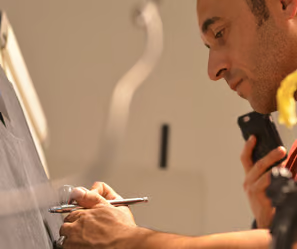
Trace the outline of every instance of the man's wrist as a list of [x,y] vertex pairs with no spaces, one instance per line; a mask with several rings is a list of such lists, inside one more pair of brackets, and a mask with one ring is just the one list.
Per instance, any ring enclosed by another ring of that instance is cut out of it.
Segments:
[[148,248],[148,244],[151,237],[155,235],[157,232],[152,230],[141,227],[136,227],[134,231],[132,232],[128,242],[129,246],[129,248],[134,249],[139,249]]
[[177,243],[177,245],[181,246],[180,240],[183,236],[161,232],[156,231],[140,227],[137,227],[136,231],[132,237],[131,235],[131,242],[129,248],[134,249],[145,249],[160,248],[161,245],[162,247],[163,248],[170,248]]

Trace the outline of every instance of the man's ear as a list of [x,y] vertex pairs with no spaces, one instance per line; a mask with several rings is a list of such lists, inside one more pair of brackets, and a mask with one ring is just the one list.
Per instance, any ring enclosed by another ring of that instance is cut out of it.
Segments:
[[295,17],[297,12],[297,0],[281,0],[282,8],[286,17],[289,19],[291,19]]

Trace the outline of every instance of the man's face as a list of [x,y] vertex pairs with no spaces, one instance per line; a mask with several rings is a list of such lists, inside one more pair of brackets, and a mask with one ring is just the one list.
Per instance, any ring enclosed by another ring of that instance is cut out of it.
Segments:
[[276,92],[282,79],[297,68],[295,56],[292,52],[293,39],[297,45],[296,39],[289,33],[289,27],[282,17],[282,10],[281,1],[267,1],[269,10],[271,9],[270,17],[260,26],[258,26],[258,20],[251,11],[245,0],[198,0],[197,5],[199,24],[202,39],[209,49],[209,54],[208,71],[210,79],[217,80],[224,78],[227,82],[231,89],[237,92],[239,96],[249,101],[254,110],[261,113],[269,113],[276,110]]

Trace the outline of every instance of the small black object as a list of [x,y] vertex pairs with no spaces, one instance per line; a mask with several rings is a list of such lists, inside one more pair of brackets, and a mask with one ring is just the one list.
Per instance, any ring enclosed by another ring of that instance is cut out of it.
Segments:
[[[253,162],[255,163],[260,159],[267,155],[271,151],[276,148],[284,145],[280,137],[272,118],[271,114],[260,114],[256,112],[250,112],[238,118],[238,124],[242,132],[244,139],[247,141],[252,134],[256,137],[257,141],[256,145],[253,151],[252,158]],[[287,155],[279,161],[274,163],[268,170],[275,166],[279,165],[283,161],[287,158]]]
[[166,168],[167,166],[168,149],[169,131],[170,130],[169,125],[166,124],[161,127],[161,145],[160,162],[160,167],[162,168]]
[[297,184],[291,177],[289,170],[283,168],[279,168],[275,167],[272,172],[271,179],[271,183],[266,192],[267,196],[272,200],[272,202],[276,209],[274,218],[272,224],[270,228],[270,232],[272,236],[272,242],[271,249],[289,249],[293,248],[293,244],[297,242]]
[[4,124],[2,125],[6,126],[4,119],[4,118],[1,112],[0,113],[0,121]]

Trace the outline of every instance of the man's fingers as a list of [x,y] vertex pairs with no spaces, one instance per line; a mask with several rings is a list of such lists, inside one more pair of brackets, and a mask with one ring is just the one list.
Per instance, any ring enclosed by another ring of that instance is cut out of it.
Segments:
[[95,182],[92,187],[91,190],[92,191],[96,193],[97,193],[103,197],[108,200],[121,199],[123,198],[115,192],[111,187],[103,182]]
[[264,174],[266,170],[270,167],[276,162],[282,159],[286,154],[286,149],[283,147],[279,147],[273,150],[268,154],[257,162],[251,170],[247,180],[251,182],[253,182],[257,180],[260,176]]
[[71,235],[71,230],[73,226],[73,224],[71,223],[64,223],[60,228],[59,234],[61,235],[59,236],[67,236],[65,237],[69,236],[70,233]]
[[269,185],[271,181],[271,170],[269,171],[264,174],[255,182],[254,187],[256,189],[259,191],[265,191],[266,189]]
[[252,153],[254,148],[256,144],[256,137],[252,135],[251,135],[245,144],[244,148],[241,155],[241,161],[242,163],[246,174],[250,171],[253,165],[252,157]]
[[271,171],[268,171],[260,177],[257,181],[252,184],[249,182],[245,181],[243,187],[248,196],[254,196],[263,193],[269,185],[271,181]]
[[74,211],[70,213],[70,214],[65,217],[64,222],[72,223],[79,219],[82,215],[83,216],[85,211],[83,210],[76,210],[78,211]]
[[62,243],[61,248],[66,249],[70,248],[73,249],[78,247],[74,247],[73,243],[69,242],[71,241],[75,241],[76,235],[75,230],[75,224],[71,223],[64,223],[61,227],[59,232],[60,236],[59,240],[60,239],[63,239],[60,237],[64,237]]
[[101,196],[96,192],[92,191],[90,191],[82,187],[74,188],[70,195],[70,199],[73,200],[75,200],[78,204],[80,206],[86,208],[91,208],[95,206],[96,205],[101,204],[110,205],[106,200],[106,199]]

